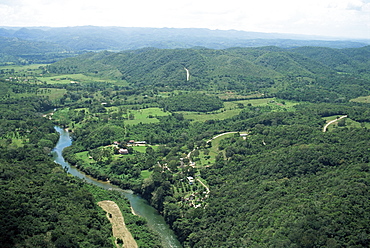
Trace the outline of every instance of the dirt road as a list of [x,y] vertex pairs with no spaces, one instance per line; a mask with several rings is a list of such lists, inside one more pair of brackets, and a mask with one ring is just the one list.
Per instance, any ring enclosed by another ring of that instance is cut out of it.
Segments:
[[336,119],[329,122],[324,126],[323,131],[324,132],[326,132],[329,125],[340,120],[340,119],[348,117],[346,116],[348,115],[343,115],[345,116],[342,116]]
[[[127,248],[137,248],[138,246],[132,235],[127,228],[125,224],[123,216],[118,206],[115,202],[111,201],[100,201],[102,202],[98,202],[98,204],[103,210],[107,212],[107,217],[112,224],[113,236],[117,239],[115,240],[116,246],[118,248],[124,247]],[[123,241],[123,245],[122,243],[121,241]]]
[[187,68],[183,68],[186,70],[187,76],[187,81],[191,80],[190,79],[190,74],[188,69]]
[[215,136],[206,142],[207,143],[208,143],[217,138],[224,135],[234,133],[238,133],[236,132],[226,132]]

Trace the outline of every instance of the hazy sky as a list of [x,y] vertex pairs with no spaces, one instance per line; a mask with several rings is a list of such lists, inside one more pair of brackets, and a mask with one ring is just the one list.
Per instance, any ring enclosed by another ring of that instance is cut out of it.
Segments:
[[226,30],[230,29],[250,31],[304,34],[356,38],[365,38],[370,39],[370,0],[243,0],[225,0],[221,2],[213,0],[135,0],[131,1],[123,0],[0,0],[0,26],[58,26],[56,27],[89,25],[102,26],[147,27],[162,27],[191,28],[195,27]]

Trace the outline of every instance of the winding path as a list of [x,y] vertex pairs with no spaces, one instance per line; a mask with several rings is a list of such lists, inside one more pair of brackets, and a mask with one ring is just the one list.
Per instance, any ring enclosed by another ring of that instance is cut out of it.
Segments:
[[207,196],[210,192],[209,187],[204,184],[200,179],[197,179],[198,183],[199,181],[201,185],[202,184],[203,187],[206,188],[207,194]]
[[237,132],[226,132],[215,136],[206,142],[207,143],[208,143],[217,138],[224,135],[234,133],[239,133]]
[[323,132],[326,132],[329,125],[334,123],[335,122],[339,121],[339,120],[347,117],[349,116],[346,115],[342,116],[338,118],[327,123],[323,128]]

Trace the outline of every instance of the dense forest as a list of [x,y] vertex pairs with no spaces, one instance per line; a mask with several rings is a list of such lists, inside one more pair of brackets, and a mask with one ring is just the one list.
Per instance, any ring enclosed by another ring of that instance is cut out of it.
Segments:
[[[6,82],[1,80],[0,85],[2,95],[0,102],[1,114],[0,137],[0,187],[0,216],[1,222],[0,239],[1,247],[113,247],[111,226],[102,209],[96,204],[98,200],[113,199],[121,203],[121,208],[129,208],[129,204],[118,197],[112,192],[105,191],[103,198],[96,196],[97,188],[93,186],[86,186],[84,182],[66,174],[61,166],[54,163],[50,152],[58,140],[58,136],[55,132],[53,122],[43,117],[41,112],[50,110],[52,103],[41,97],[32,96],[33,87],[27,83],[22,84]],[[130,220],[128,224],[134,232],[134,236],[140,240],[142,246],[159,247],[159,242],[151,231],[144,225],[145,221],[138,217],[131,217],[131,210],[127,215]],[[19,96],[28,93],[28,97]]]
[[[148,48],[132,51],[87,53],[46,65],[0,68],[1,134],[1,210],[3,242],[8,246],[35,247],[47,244],[51,247],[111,247],[109,223],[95,202],[108,197],[121,203],[123,212],[130,212],[127,203],[114,193],[94,188],[66,174],[63,169],[53,164],[49,153],[59,138],[52,126],[57,125],[70,129],[74,144],[65,149],[63,155],[69,163],[95,178],[132,190],[143,197],[162,214],[184,247],[368,247],[370,243],[370,208],[369,199],[370,173],[369,140],[370,121],[369,98],[370,92],[369,47],[339,49],[320,47],[279,48],[270,46],[254,48],[233,48],[217,50],[203,48],[185,49],[162,49]],[[142,247],[160,246],[140,217],[127,215],[132,231]],[[77,228],[86,231],[76,233]]]

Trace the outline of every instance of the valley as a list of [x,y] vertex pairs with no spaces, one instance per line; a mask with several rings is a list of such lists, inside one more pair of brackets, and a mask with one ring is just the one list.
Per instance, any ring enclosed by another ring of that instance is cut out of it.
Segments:
[[[28,66],[0,66],[0,96],[1,120],[0,139],[2,180],[5,190],[2,196],[23,207],[31,208],[16,201],[17,187],[26,188],[25,194],[35,195],[39,188],[64,192],[64,187],[76,189],[74,193],[90,197],[80,204],[81,212],[87,209],[86,220],[94,230],[78,236],[52,223],[62,219],[62,214],[52,213],[55,219],[29,218],[36,230],[29,230],[19,223],[8,247],[17,243],[43,243],[83,244],[87,247],[112,247],[112,232],[105,214],[98,207],[97,202],[108,200],[118,202],[129,230],[139,247],[161,247],[160,241],[154,237],[144,218],[132,215],[128,201],[114,192],[102,190],[82,182],[50,164],[50,152],[58,140],[54,126],[66,127],[73,141],[72,145],[64,149],[63,156],[73,168],[101,181],[122,189],[129,189],[142,197],[161,214],[183,247],[259,247],[365,247],[369,245],[369,200],[370,158],[368,141],[370,137],[370,111],[366,96],[370,96],[369,46],[341,49],[318,47],[283,48],[269,47],[213,49],[206,48],[166,49],[148,48],[117,52],[90,52],[51,63]],[[44,183],[37,179],[38,174],[23,174],[27,161],[40,169]],[[105,238],[90,239],[94,232],[101,232]],[[56,203],[48,203],[47,211],[61,207]],[[48,202],[41,193],[37,193],[38,202]],[[58,233],[65,233],[66,240],[58,240]],[[99,223],[92,224],[94,216],[99,216]],[[14,230],[14,226],[6,225],[3,230]],[[71,199],[83,199],[76,196],[71,193]],[[9,203],[2,213],[13,205]],[[12,184],[17,177],[18,186]],[[54,192],[56,197],[64,194]],[[23,222],[14,217],[16,223]]]

